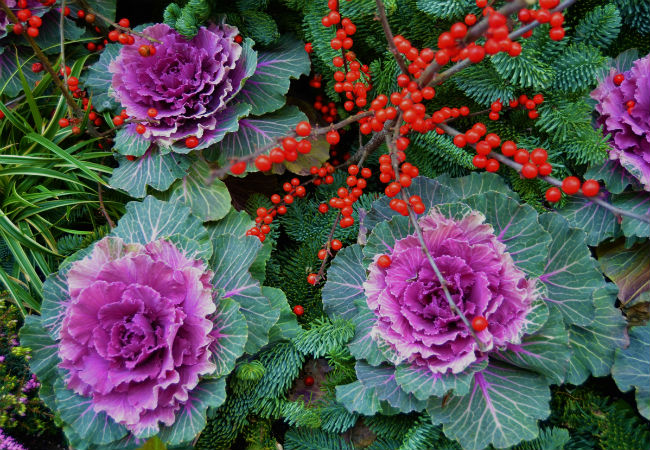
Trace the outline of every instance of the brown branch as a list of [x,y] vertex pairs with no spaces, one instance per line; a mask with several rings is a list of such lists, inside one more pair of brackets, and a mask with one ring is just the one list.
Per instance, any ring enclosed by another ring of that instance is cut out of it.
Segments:
[[[84,113],[67,89],[63,84],[54,70],[52,65],[47,57],[40,48],[33,38],[26,33],[24,29],[22,35],[29,43],[38,59],[40,60],[46,70],[51,76],[54,83],[61,92],[66,101],[78,118],[84,118]],[[20,24],[19,20],[3,0],[0,0],[0,9],[2,9],[14,24]],[[90,134],[94,137],[101,137],[92,123],[88,122],[87,126]],[[63,72],[66,73],[65,67],[63,67]]]
[[384,5],[382,0],[376,0],[377,8],[379,16],[388,44],[390,50],[403,73],[411,78],[408,68],[401,54],[396,47],[394,41],[394,37],[389,25],[385,10]]
[[[327,239],[327,244],[328,248],[329,248],[335,232],[335,231],[338,226],[343,211],[339,210],[333,224]],[[326,256],[322,261],[321,265],[317,274],[316,281],[315,285],[321,280],[323,276],[325,271],[325,267],[328,259]]]
[[115,223],[113,222],[106,209],[103,200],[103,193],[101,185],[98,182],[98,194],[99,206],[100,210],[106,219],[111,229],[115,228]]
[[[465,325],[472,336],[478,345],[478,349],[482,352],[486,350],[485,346],[476,334],[471,324],[464,314],[458,307],[451,296],[448,288],[448,284],[439,269],[428,248],[425,241],[415,213],[409,202],[405,192],[402,188],[400,192],[403,201],[406,202],[409,214],[409,219],[416,232],[421,248],[433,270],[442,288],[451,311],[457,315]],[[397,150],[394,143],[398,131],[397,128],[392,139],[386,136],[386,142],[390,151],[392,164],[396,175],[399,175],[399,167],[397,157]],[[398,119],[398,124],[401,119],[401,115]]]
[[[621,209],[609,203],[600,196],[590,197],[585,196],[581,191],[574,195],[581,196],[616,214],[629,217],[642,222],[650,224],[650,216],[645,216]],[[492,151],[487,156],[495,159],[519,172],[523,166],[498,152]],[[549,176],[537,176],[541,179],[556,187],[561,187],[562,181],[556,178]],[[438,125],[448,134],[455,138],[461,132],[445,124]],[[467,144],[474,148],[474,144]]]

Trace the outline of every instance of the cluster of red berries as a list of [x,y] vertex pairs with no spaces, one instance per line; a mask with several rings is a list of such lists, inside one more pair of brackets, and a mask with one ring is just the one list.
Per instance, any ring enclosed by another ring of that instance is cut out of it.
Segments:
[[[135,42],[135,38],[130,34],[126,32],[121,31],[118,29],[112,29],[108,34],[108,40],[112,42],[117,42],[123,45],[133,45]],[[127,18],[122,18],[117,23],[120,27],[125,28],[130,28],[130,22]],[[155,54],[155,47],[154,52]]]
[[[21,23],[14,24],[12,30],[14,34],[21,35],[26,30],[27,34],[33,38],[36,38],[39,34],[39,29],[42,25],[43,21],[38,15],[33,15],[32,11],[27,8],[27,0],[18,0],[16,7],[21,8],[15,15]],[[45,6],[51,6],[57,1],[53,0],[49,0],[40,2]]]
[[325,122],[329,123],[333,123],[338,117],[338,113],[335,102],[324,103],[322,95],[317,95],[314,102],[313,106],[315,110],[322,114],[322,118]]
[[261,207],[257,209],[255,221],[256,225],[247,231],[245,235],[256,236],[263,242],[271,230],[270,225],[276,216],[286,214],[287,210],[286,206],[294,202],[295,197],[303,198],[306,194],[306,189],[301,184],[299,178],[293,178],[288,182],[284,183],[283,188],[285,195],[281,197],[278,193],[271,196],[271,203],[274,205],[270,208]]
[[[544,102],[544,98],[542,94],[537,94],[530,98],[527,95],[523,94],[522,95],[509,101],[508,105],[512,110],[521,106],[528,110],[528,117],[533,120],[538,118],[539,114],[536,108]],[[503,102],[499,99],[492,103],[490,109],[489,118],[494,121],[499,119],[500,115],[503,111]]]
[[[523,9],[518,12],[518,17],[521,22],[526,24],[536,20],[538,22],[544,24],[549,23],[551,27],[549,34],[550,38],[555,41],[559,41],[563,39],[565,35],[565,31],[562,26],[564,22],[564,16],[562,12],[556,12],[552,13],[550,10],[557,7],[561,0],[539,0],[540,9]],[[528,37],[532,35],[532,30],[523,35],[523,37]]]
[[[273,163],[281,163],[285,161],[292,162],[296,160],[299,154],[307,154],[311,152],[312,144],[308,139],[304,139],[297,141],[293,136],[288,136],[283,139],[280,147],[276,147],[270,150],[269,155],[262,154],[256,157],[254,163],[257,169],[264,172],[270,170]],[[308,137],[311,133],[311,125],[305,121],[298,123],[295,129],[296,135],[300,137]],[[242,174],[246,169],[246,162],[240,161],[232,165],[230,168],[231,173],[238,175]],[[328,142],[336,140],[337,144],[339,137],[338,132],[333,130],[328,133]]]

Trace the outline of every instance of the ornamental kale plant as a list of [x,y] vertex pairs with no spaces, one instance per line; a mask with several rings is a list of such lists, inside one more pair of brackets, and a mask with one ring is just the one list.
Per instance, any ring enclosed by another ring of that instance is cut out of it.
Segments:
[[[351,412],[371,416],[379,413],[425,411],[433,424],[442,424],[445,434],[465,448],[506,447],[537,436],[537,421],[549,416],[550,384],[583,382],[590,374],[600,376],[609,372],[616,348],[626,345],[625,322],[614,306],[616,288],[606,282],[585,245],[585,234],[554,212],[541,215],[524,203],[495,176],[487,174],[461,178],[415,179],[406,195],[420,197],[428,212],[417,220],[423,240],[444,281],[444,285],[421,246],[412,221],[392,211],[386,198],[377,200],[362,222],[361,243],[344,249],[334,258],[323,292],[323,305],[330,318],[347,318],[355,323],[355,336],[347,347],[354,358],[357,381],[336,387],[336,399]],[[458,311],[468,320],[463,322]]]
[[[235,360],[245,352],[254,353],[268,342],[269,330],[280,316],[248,271],[260,247],[259,242],[236,232],[248,220],[233,212],[222,220],[205,227],[180,204],[163,202],[148,196],[142,203],[132,202],[127,205],[127,212],[110,235],[72,256],[61,269],[45,281],[42,316],[28,316],[21,332],[21,342],[32,349],[31,367],[42,383],[41,396],[48,406],[59,413],[68,439],[78,449],[135,449],[154,435],[171,446],[191,442],[205,426],[207,407],[218,407],[226,399],[225,378],[234,367]],[[274,305],[279,308],[283,299],[275,297]],[[229,255],[235,251],[240,258],[235,262]]]

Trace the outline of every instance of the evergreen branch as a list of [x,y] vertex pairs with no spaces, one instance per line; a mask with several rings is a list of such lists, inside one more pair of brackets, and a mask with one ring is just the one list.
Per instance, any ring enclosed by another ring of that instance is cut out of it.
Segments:
[[[402,199],[407,205],[409,219],[416,232],[421,248],[432,268],[442,288],[451,311],[458,315],[467,328],[469,332],[477,343],[479,351],[485,351],[485,346],[479,339],[470,323],[464,314],[458,307],[451,296],[447,285],[447,281],[442,275],[427,246],[425,241],[415,213],[408,200],[408,198],[403,189],[399,191]],[[397,149],[394,143],[399,133],[399,127],[395,127],[394,133],[392,139],[386,136],[386,142],[390,152],[394,173],[399,175],[399,165],[397,157]],[[402,119],[401,111],[395,122],[400,123]]]
[[384,5],[382,0],[376,0],[377,8],[379,16],[387,41],[390,50],[403,73],[411,78],[408,69],[404,60],[402,56],[396,47],[394,41],[394,37],[389,25],[385,10]]
[[[52,65],[49,60],[32,37],[26,32],[26,28],[24,28],[22,34],[22,35],[29,43],[37,57],[41,62],[46,71],[50,74],[54,83],[61,92],[66,101],[78,118],[84,118],[84,111],[81,109],[67,89],[63,84],[54,70]],[[6,4],[4,0],[0,0],[0,7],[15,25],[20,25],[20,21]],[[99,133],[92,123],[88,121],[87,125],[89,133],[94,137],[100,137]],[[63,72],[66,73],[65,66],[63,68]]]
[[[600,196],[590,197],[586,197],[581,191],[574,195],[582,196],[604,208],[609,210],[615,214],[621,216],[626,216],[639,221],[650,224],[650,216],[645,216],[621,209],[609,203]],[[521,172],[523,165],[516,162],[505,156],[500,153],[492,151],[486,157],[495,159],[519,172]],[[562,181],[556,178],[549,176],[539,176],[537,177],[557,187],[562,187]],[[460,134],[461,132],[445,124],[438,125],[448,134],[453,137]],[[472,143],[467,145],[475,147]]]

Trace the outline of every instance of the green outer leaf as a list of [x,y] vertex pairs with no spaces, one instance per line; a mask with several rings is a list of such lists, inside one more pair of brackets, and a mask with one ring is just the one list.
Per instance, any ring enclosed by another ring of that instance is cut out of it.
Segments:
[[477,363],[473,363],[459,374],[435,374],[425,368],[416,367],[408,364],[404,364],[397,366],[395,374],[397,383],[407,392],[412,392],[419,400],[426,400],[432,397],[443,397],[447,392],[452,392],[456,395],[463,395],[467,394],[475,372],[483,370],[487,365],[487,361],[482,361]]
[[608,160],[603,164],[598,164],[593,166],[588,169],[584,176],[585,179],[603,180],[608,191],[613,194],[619,194],[623,192],[628,185],[632,185],[636,188],[640,187],[638,181],[623,168],[618,160]]
[[41,314],[42,326],[47,330],[50,337],[54,340],[58,340],[62,322],[66,313],[66,303],[69,299],[65,274],[67,271],[62,268],[58,273],[48,276],[43,285],[43,298],[41,306]]
[[286,100],[285,96],[289,89],[290,78],[298,78],[302,75],[307,75],[310,70],[310,60],[303,43],[285,35],[271,51],[262,51],[258,55],[257,67],[253,76],[248,80],[237,97],[252,106],[251,114],[260,115],[275,111],[283,106]]
[[245,211],[236,211],[235,209],[231,209],[225,217],[219,221],[206,224],[209,234],[213,238],[219,235],[226,234],[235,235],[233,236],[241,237],[245,236],[246,231],[253,226],[254,222]]
[[[639,192],[627,193],[613,197],[612,202],[613,205],[625,210],[649,217],[650,217],[650,195],[645,191]],[[650,226],[646,223],[640,221],[623,215],[621,225],[624,235],[629,236],[650,237]]]
[[269,332],[269,343],[276,341],[293,339],[297,337],[302,330],[302,328],[298,323],[295,315],[288,304],[286,296],[282,290],[272,287],[262,286],[262,293],[269,299],[273,310],[280,311],[279,319],[272,327]]
[[200,242],[180,234],[176,234],[168,237],[168,239],[173,244],[190,259],[199,259],[207,262],[210,258],[212,254],[212,247],[210,242],[206,240]]
[[638,410],[641,415],[650,420],[650,323],[643,326],[632,327],[629,332],[630,340],[630,345],[625,349],[617,349],[614,364],[612,368],[612,375],[619,389],[624,392],[630,390],[633,386],[636,391],[636,398]]
[[181,139],[177,141],[168,149],[175,153],[184,154],[192,153],[210,147],[223,140],[228,133],[236,132],[239,128],[240,119],[249,115],[251,109],[249,105],[242,103],[230,105],[223,110],[219,112],[216,118],[217,122],[215,130],[213,131],[214,135],[210,134],[210,139],[199,138],[199,142],[198,147],[190,148],[185,145],[185,139]]
[[280,312],[271,308],[271,304],[268,298],[263,295],[258,282],[249,274],[249,269],[254,260],[261,245],[257,238],[246,236],[240,237],[228,234],[216,236],[212,238],[214,254],[210,262],[210,267],[214,272],[213,284],[215,288],[224,290],[223,298],[229,297],[238,302],[247,321],[249,334],[245,349],[247,353],[253,354],[268,343],[268,337],[269,329],[277,322]]
[[443,423],[443,430],[447,437],[458,440],[461,446],[468,449],[482,449],[491,443],[497,448],[505,448],[524,440],[534,439],[538,434],[537,420],[546,418],[549,414],[550,391],[547,382],[543,376],[496,363],[491,361],[489,366],[481,372],[475,374],[470,394],[463,396],[452,396],[443,408],[441,399],[432,399],[427,409],[434,423]]
[[112,83],[112,74],[108,69],[109,64],[117,57],[121,49],[121,44],[115,43],[108,43],[102,53],[98,61],[89,67],[84,78],[80,81],[85,85],[92,95],[93,101],[93,105],[96,111],[100,112],[117,110],[119,105],[110,94]]
[[574,325],[569,326],[569,341],[573,354],[569,362],[569,369],[566,382],[576,385],[582,384],[590,375],[598,377],[609,375],[614,360],[614,356],[617,349],[627,346],[629,341],[626,329],[627,324],[619,309],[615,307],[617,288],[613,284],[609,283],[604,287],[596,290],[594,294],[595,313],[593,323],[587,326],[581,327]]
[[593,320],[594,313],[593,296],[594,291],[603,285],[604,281],[600,272],[596,269],[596,265],[585,242],[585,234],[582,230],[570,228],[566,220],[554,213],[547,213],[539,216],[539,221],[549,234],[553,237],[546,260],[546,266],[540,280],[546,285],[548,293],[545,300],[557,306],[563,314],[565,323],[584,326],[590,324]]
[[[227,160],[231,158],[239,158],[251,155],[258,149],[270,144],[279,138],[285,136],[294,129],[295,125],[301,121],[307,120],[306,115],[300,111],[294,106],[286,106],[281,109],[270,114],[257,118],[246,118],[239,121],[239,127],[238,131],[227,135],[216,147],[219,152],[219,157],[223,160]],[[256,170],[252,164],[249,165],[249,170]]]
[[373,367],[362,361],[357,361],[355,368],[356,372],[358,378],[366,388],[374,388],[378,398],[386,401],[393,407],[398,409],[404,413],[408,413],[412,411],[420,411],[425,408],[426,402],[418,399],[413,395],[404,391],[396,381],[395,366],[381,365],[377,367]]
[[122,438],[128,433],[124,426],[118,424],[104,412],[96,413],[93,407],[93,402],[91,398],[83,397],[66,388],[62,378],[58,378],[54,385],[54,389],[56,396],[56,400],[57,410],[62,420],[82,439],[88,443],[93,444],[106,444]]
[[327,281],[321,292],[324,311],[333,319],[340,316],[346,319],[351,319],[355,317],[357,313],[355,305],[356,300],[366,301],[363,287],[363,283],[366,279],[366,275],[362,260],[362,254],[361,247],[357,244],[342,248],[333,260],[327,273],[328,274]]
[[33,86],[34,82],[40,78],[38,74],[33,73],[30,66],[31,62],[29,58],[33,57],[33,50],[28,46],[20,46],[16,49],[12,47],[7,46],[4,52],[0,52],[0,93],[11,98],[18,96],[24,90],[18,72],[17,57],[19,63],[23,69],[23,73],[29,85]]
[[243,353],[248,336],[248,329],[246,320],[244,316],[239,310],[239,304],[230,298],[217,299],[217,309],[213,316],[214,327],[210,335],[216,339],[211,345],[210,349],[214,357],[212,360],[217,366],[214,376],[219,377],[228,375],[234,368],[236,359],[240,357]]
[[546,250],[551,242],[551,237],[537,221],[538,214],[532,207],[526,204],[520,204],[517,200],[499,192],[487,192],[482,194],[467,197],[462,201],[472,208],[482,212],[486,217],[486,222],[493,226],[495,234],[499,240],[505,244],[517,267],[533,278],[540,276],[543,272],[546,259]]
[[566,201],[563,207],[556,211],[567,220],[572,227],[582,229],[587,235],[586,244],[594,246],[607,239],[617,235],[620,231],[620,227],[614,214],[610,211],[594,203],[583,197],[569,196]]
[[358,380],[350,384],[336,386],[336,398],[338,402],[344,405],[349,412],[353,413],[357,413],[365,415],[375,415],[380,409],[380,401],[374,388],[368,388]]
[[192,441],[205,427],[207,422],[206,417],[207,408],[212,407],[217,407],[224,403],[226,399],[226,393],[225,389],[226,383],[225,377],[214,380],[203,380],[190,392],[188,399],[177,413],[174,424],[169,427],[162,428],[159,435],[160,439],[167,444],[172,446]]
[[132,162],[121,156],[116,156],[120,166],[114,170],[109,182],[112,188],[123,190],[133,197],[141,198],[146,196],[146,187],[150,186],[159,191],[166,191],[174,181],[184,176],[190,166],[190,161],[187,157],[173,153],[162,154],[158,149],[149,150],[140,158]]
[[496,358],[507,362],[515,366],[534,371],[543,375],[556,384],[562,384],[566,375],[570,356],[569,339],[560,311],[552,306],[549,311],[549,317],[542,328],[532,335],[526,336],[519,345],[509,344],[507,350],[496,354]]
[[115,17],[116,11],[116,0],[88,0],[88,4],[97,12],[98,12],[111,20],[115,20],[116,16]]
[[57,376],[57,367],[60,361],[58,355],[58,345],[51,337],[42,325],[41,317],[33,315],[28,315],[25,319],[25,321],[19,332],[21,345],[31,349],[31,359],[29,362],[30,370],[37,375],[40,381],[44,381],[51,382]]
[[231,210],[231,198],[228,190],[225,184],[220,180],[215,178],[210,185],[207,181],[211,179],[211,168],[205,160],[199,159],[192,163],[186,175],[174,185],[169,199],[173,201],[178,200],[180,203],[190,207],[193,215],[199,218],[203,221],[212,221],[221,219]]
[[371,366],[376,366],[388,359],[382,351],[377,343],[372,337],[372,330],[374,325],[377,321],[376,315],[366,306],[365,299],[356,300],[354,303],[356,306],[356,313],[352,318],[355,325],[355,333],[353,338],[348,345],[351,354],[358,360],[366,360]]
[[650,247],[650,241],[636,244],[630,248],[625,248],[623,241],[611,244],[605,244],[597,248],[598,262],[603,273],[618,286],[618,297],[623,307],[627,308],[641,302],[650,302]]
[[392,253],[396,242],[397,241],[415,233],[408,218],[400,215],[392,217],[390,220],[378,223],[372,230],[363,249],[364,258],[363,263],[366,268],[372,263],[374,263],[374,259],[377,255],[388,254]]
[[113,148],[115,150],[122,155],[128,156],[129,155],[139,157],[145,154],[152,144],[152,142],[144,138],[139,134],[135,132],[135,124],[131,124],[117,129],[114,141]]
[[118,225],[111,234],[121,238],[128,243],[139,243],[145,245],[150,242],[162,238],[166,238],[175,234],[182,234],[188,236],[200,243],[208,240],[208,234],[198,219],[190,215],[189,208],[175,203],[164,202],[148,195],[142,202],[131,201],[126,206],[126,213],[119,221]]

